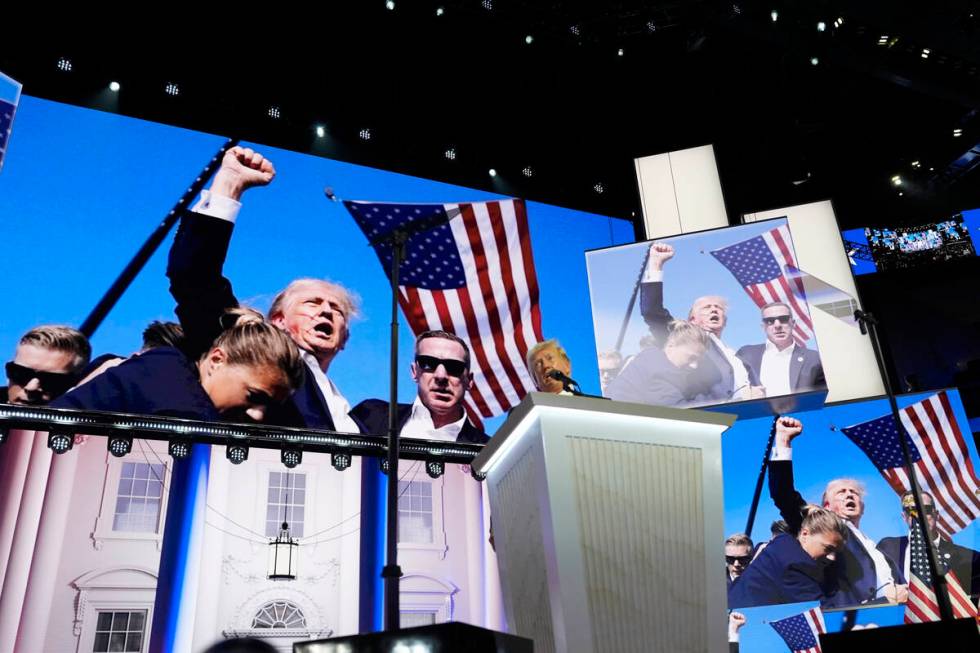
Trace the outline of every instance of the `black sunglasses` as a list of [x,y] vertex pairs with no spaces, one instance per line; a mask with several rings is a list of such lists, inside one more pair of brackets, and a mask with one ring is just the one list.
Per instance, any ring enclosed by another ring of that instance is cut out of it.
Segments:
[[460,378],[467,370],[467,364],[463,361],[452,359],[445,359],[424,355],[417,355],[415,359],[416,363],[423,372],[434,373],[440,365],[444,366],[447,375],[456,378]]
[[14,385],[27,386],[35,377],[39,381],[42,389],[53,395],[63,394],[75,384],[77,379],[76,375],[68,373],[58,373],[41,371],[12,362],[7,362],[5,368],[8,380]]
[[790,315],[782,315],[778,316],[766,317],[761,318],[766,325],[771,325],[778,321],[781,324],[788,324],[792,318]]
[[733,564],[740,561],[743,565],[748,565],[751,561],[752,557],[751,555],[737,556],[732,556],[726,555],[725,558],[727,564]]

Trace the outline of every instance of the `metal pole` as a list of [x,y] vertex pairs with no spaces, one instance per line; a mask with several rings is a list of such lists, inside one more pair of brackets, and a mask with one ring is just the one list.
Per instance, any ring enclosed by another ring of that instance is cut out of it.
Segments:
[[390,387],[388,413],[387,494],[386,563],[382,571],[382,576],[384,583],[384,630],[397,630],[400,626],[400,604],[399,583],[402,573],[397,561],[398,549],[398,531],[397,512],[398,490],[399,435],[397,425],[398,330],[398,312],[399,270],[408,236],[405,232],[397,231],[392,234],[391,290],[392,288],[390,362]]
[[615,351],[620,352],[628,325],[629,320],[633,311],[637,297],[650,255],[650,247],[648,247],[642,263],[638,277],[635,283],[621,327],[616,343]]
[[151,234],[89,314],[78,329],[90,339],[108,314],[166,237],[169,232],[193,201],[220,166],[225,153],[239,143],[239,139],[229,139],[222,146],[163,220]]
[[761,495],[762,488],[773,446],[776,432],[776,427],[781,415],[776,415],[773,420],[772,426],[765,450],[761,467],[758,477],[744,533],[751,537],[757,510]]
[[879,371],[885,388],[903,455],[905,466],[916,508],[916,518],[926,541],[926,557],[933,580],[933,587],[936,597],[941,621],[953,620],[954,616],[949,598],[946,577],[939,570],[937,553],[926,521],[922,503],[920,487],[911,460],[911,455],[908,445],[908,434],[900,418],[899,411],[888,373],[884,365],[881,347],[877,332],[878,322],[871,314],[857,309],[854,314],[861,328],[862,333],[867,333],[870,337]]

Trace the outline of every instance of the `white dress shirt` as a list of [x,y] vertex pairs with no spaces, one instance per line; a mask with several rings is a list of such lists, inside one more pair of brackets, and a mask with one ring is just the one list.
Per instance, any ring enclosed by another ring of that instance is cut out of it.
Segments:
[[731,366],[733,371],[733,389],[732,399],[741,399],[748,398],[749,394],[749,383],[748,374],[744,364],[736,355],[735,351],[723,343],[721,339],[713,333],[706,332],[708,336],[715,344],[723,354]]
[[889,565],[883,553],[878,550],[874,542],[849,521],[844,520],[852,536],[860,543],[871,558],[875,567],[877,592],[875,598],[881,598],[885,596],[885,591],[887,587],[895,582]]
[[790,367],[795,346],[791,343],[781,351],[772,342],[767,340],[761,361],[760,372],[760,384],[765,387],[767,396],[771,397],[784,395],[792,393],[790,381]]
[[462,429],[466,419],[465,410],[461,419],[438,428],[435,427],[430,410],[422,404],[420,399],[417,395],[412,405],[411,415],[402,428],[400,434],[402,438],[414,438],[455,442]]

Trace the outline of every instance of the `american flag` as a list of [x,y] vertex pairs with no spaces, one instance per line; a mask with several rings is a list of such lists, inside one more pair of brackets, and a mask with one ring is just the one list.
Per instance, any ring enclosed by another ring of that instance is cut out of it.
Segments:
[[771,626],[780,636],[793,653],[820,653],[819,635],[827,632],[820,607],[816,607],[799,614],[783,619],[770,622]]
[[[411,225],[427,227],[409,238],[399,273],[401,307],[415,335],[427,330],[444,330],[460,336],[470,346],[475,385],[465,398],[468,415],[479,423],[478,415],[490,417],[505,413],[535,387],[524,361],[528,349],[543,339],[537,286],[524,201],[508,200],[460,204],[399,204],[347,201],[343,202],[371,243],[377,243],[395,229]],[[373,246],[386,272],[390,274],[392,256],[390,246],[382,243]]]
[[[904,622],[909,623],[916,623],[940,620],[940,614],[932,582],[932,578],[926,555],[925,542],[919,522],[913,520],[909,537],[910,572],[909,587],[909,596],[904,615]],[[945,574],[950,602],[955,618],[977,618],[977,608],[972,603],[953,572],[949,572]],[[943,560],[937,560],[938,564],[945,568]]]
[[[911,457],[922,491],[932,495],[937,509],[937,526],[949,536],[963,529],[980,515],[980,481],[975,474],[966,444],[955,418],[948,396],[944,391],[900,410],[899,413]],[[892,488],[900,495],[911,489],[906,472],[897,429],[892,414],[869,421],[841,429],[844,434],[862,449]]]
[[[794,320],[794,337],[797,343],[802,345],[813,337],[813,326],[806,302],[802,280],[795,274],[796,262],[788,226],[784,224],[760,235],[711,252],[714,257],[733,274],[755,304],[760,307],[772,302],[781,302],[789,306]],[[786,268],[794,268],[794,274],[789,273]]]

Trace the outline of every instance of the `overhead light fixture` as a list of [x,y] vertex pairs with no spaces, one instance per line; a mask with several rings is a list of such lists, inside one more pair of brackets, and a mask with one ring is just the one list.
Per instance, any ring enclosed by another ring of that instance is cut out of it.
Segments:
[[386,0],[385,5],[386,9],[390,10],[394,10],[395,8],[395,4],[394,0]]
[[888,35],[881,35],[878,41],[878,45],[881,46],[887,45],[889,39]]
[[573,35],[577,37],[581,35],[581,30],[580,26],[576,24],[577,25],[571,25],[569,29],[569,30]]
[[429,476],[434,479],[438,478],[443,475],[445,468],[443,461],[426,461],[426,471]]
[[617,51],[617,56],[621,56],[620,57],[624,56],[625,53],[623,48],[619,48]]
[[[291,536],[290,529],[287,519],[287,507],[284,502],[283,509],[283,518],[278,535],[275,539],[269,542],[269,561],[267,577],[270,580],[295,580],[297,573],[298,551],[298,541]],[[288,503],[288,494],[285,502]]]
[[175,83],[166,83],[165,90],[166,94],[173,96],[178,96],[180,91],[179,90],[179,86]]
[[593,189],[597,194],[601,194],[604,193],[605,189],[603,184],[601,183],[598,183],[594,184]]
[[962,134],[962,129],[960,128],[954,128],[952,133],[953,137],[960,137]]
[[362,128],[359,133],[359,137],[363,140],[370,140],[372,136],[370,128]]
[[844,20],[842,16],[839,16],[836,21],[838,27],[844,24]]
[[247,460],[249,449],[247,445],[240,443],[229,443],[226,447],[226,458],[232,463],[237,465]]
[[293,446],[285,447],[281,450],[281,461],[284,466],[290,469],[294,468],[301,464],[303,456],[300,448]]
[[498,173],[497,172],[495,168],[490,168],[488,172],[489,176],[492,177],[496,177]]
[[280,118],[281,114],[280,110],[278,106],[273,105],[269,107],[268,112],[269,117],[276,119]]
[[181,439],[170,440],[168,447],[168,452],[170,456],[176,460],[182,460],[187,458],[190,456],[192,448],[192,441]]
[[527,166],[523,168],[522,173],[525,177],[530,178],[533,176],[534,172],[533,168],[529,167],[531,166]]
[[443,153],[446,159],[451,161],[456,159],[456,151],[454,147],[450,147]]
[[438,16],[442,16],[445,12],[445,11],[444,7],[440,6],[436,8],[435,15]]
[[321,138],[325,137],[326,133],[325,127],[321,125],[317,125],[315,128],[316,137]]
[[532,44],[534,40],[534,36],[529,34],[525,36],[524,42],[528,45]]
[[895,186],[897,187],[902,185],[903,181],[900,175],[896,174],[891,177],[891,183]]
[[926,59],[928,59],[930,54],[931,54],[931,50],[928,48],[923,48],[921,52],[921,58]]
[[915,160],[911,162],[911,167],[915,169],[917,169],[921,167],[920,161],[916,160]]
[[111,81],[108,86],[109,90],[113,92],[119,92],[121,88],[120,82],[116,81]]
[[387,457],[385,457],[380,459],[380,471],[384,474],[388,474],[390,470],[390,466]]
[[813,67],[819,65],[819,58],[815,56],[810,58],[810,63]]
[[351,454],[343,452],[335,452],[331,454],[331,465],[338,471],[343,471],[349,468],[352,463],[352,458]]
[[771,21],[773,22],[777,22],[779,16],[778,11],[774,9],[770,13]]
[[826,30],[826,23],[823,21],[819,21],[816,26],[818,32],[823,32]]
[[484,9],[488,10],[488,11],[493,9],[493,5],[492,0],[482,0],[482,5]]
[[56,454],[62,454],[68,452],[73,448],[74,440],[74,434],[66,431],[53,430],[48,433],[47,446]]
[[655,21],[652,20],[647,22],[646,26],[649,33],[655,33],[657,29],[657,25]]
[[57,61],[57,67],[60,71],[65,72],[70,72],[72,69],[72,63],[70,59],[63,57]]
[[107,448],[110,454],[120,458],[125,456],[131,452],[132,448],[133,438],[129,436],[119,435],[114,435],[109,437],[107,444]]

